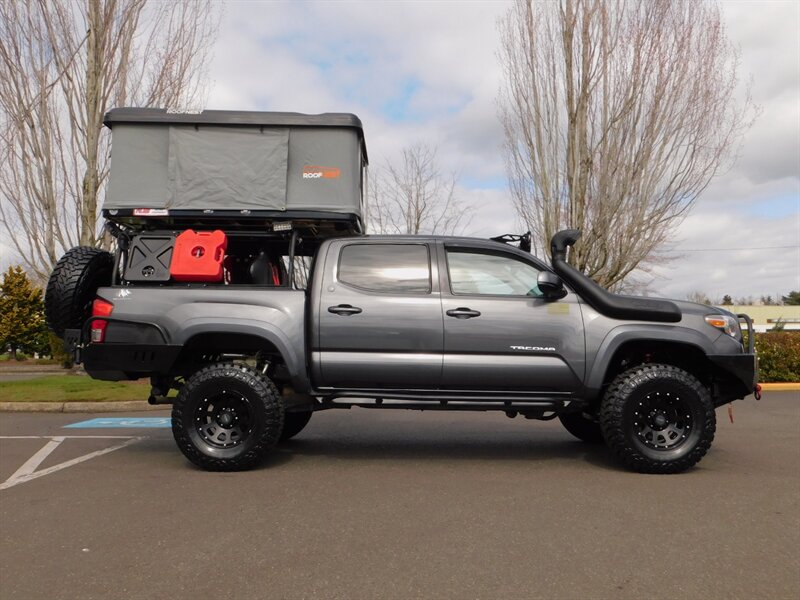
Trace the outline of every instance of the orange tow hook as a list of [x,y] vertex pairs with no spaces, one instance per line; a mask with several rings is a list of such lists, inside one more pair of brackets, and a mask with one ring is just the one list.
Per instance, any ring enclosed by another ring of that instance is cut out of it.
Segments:
[[760,384],[756,384],[754,388],[754,396],[757,401],[761,399],[761,395],[762,387]]

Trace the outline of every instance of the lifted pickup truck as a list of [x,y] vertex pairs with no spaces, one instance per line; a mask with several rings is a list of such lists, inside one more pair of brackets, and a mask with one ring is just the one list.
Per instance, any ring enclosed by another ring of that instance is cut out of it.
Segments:
[[[48,286],[46,300],[49,325],[64,338],[92,377],[108,380],[152,378],[151,403],[172,403],[172,429],[179,448],[195,465],[214,470],[239,470],[254,467],[275,444],[299,433],[316,411],[350,407],[493,411],[540,420],[559,418],[568,431],[586,442],[605,442],[622,463],[641,473],[676,473],[695,465],[707,452],[715,434],[715,408],[758,391],[751,320],[706,305],[612,295],[567,264],[567,251],[580,234],[571,229],[553,237],[551,265],[525,251],[525,236],[493,240],[429,236],[364,236],[358,218],[318,219],[302,212],[260,215],[257,228],[251,214],[183,214],[175,210],[115,214],[106,213],[119,243],[116,256],[91,248],[74,248],[59,262]],[[359,123],[314,123],[354,132],[361,141]],[[365,164],[366,150],[359,146],[358,170]],[[749,336],[744,340],[740,322],[746,322]]]

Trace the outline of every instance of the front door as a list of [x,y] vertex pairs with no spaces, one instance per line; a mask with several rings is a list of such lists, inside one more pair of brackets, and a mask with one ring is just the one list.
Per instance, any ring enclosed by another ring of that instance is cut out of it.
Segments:
[[434,257],[436,248],[423,242],[364,242],[343,240],[329,247],[320,299],[317,346],[312,352],[312,361],[319,367],[317,381],[319,387],[358,389],[390,388],[401,389],[435,389],[441,383],[443,328],[437,266]]
[[444,329],[444,363],[442,381],[442,389],[509,391],[544,393],[575,391],[583,380],[585,361],[585,344],[582,318],[578,299],[572,291],[558,301],[547,301],[537,288],[537,277],[542,268],[534,261],[515,253],[489,247],[472,247],[445,243],[441,282]]

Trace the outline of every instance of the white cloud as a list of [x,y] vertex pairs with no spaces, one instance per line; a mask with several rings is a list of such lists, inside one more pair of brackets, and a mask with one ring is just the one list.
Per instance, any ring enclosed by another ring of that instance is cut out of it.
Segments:
[[770,295],[776,297],[800,288],[800,210],[788,218],[745,217],[739,214],[701,206],[688,217],[678,230],[674,250],[676,257],[669,265],[657,268],[655,272],[658,277],[650,286],[661,295],[683,299],[691,291],[702,291],[712,299],[720,299],[726,294],[736,297]]
[[[215,83],[209,108],[357,113],[363,120],[372,164],[397,159],[403,147],[420,140],[438,145],[442,170],[461,174],[460,196],[475,207],[470,232],[484,237],[519,230],[508,192],[503,187],[502,133],[494,105],[502,75],[496,56],[498,44],[497,19],[508,9],[509,2],[229,2],[211,72]],[[752,73],[752,95],[764,111],[743,142],[738,163],[713,181],[674,236],[676,249],[736,248],[800,244],[800,3],[754,1],[722,3],[730,39],[741,47],[742,87]],[[686,252],[661,270],[652,288],[678,298],[697,288],[711,295],[756,295],[800,289],[800,249],[774,251]]]

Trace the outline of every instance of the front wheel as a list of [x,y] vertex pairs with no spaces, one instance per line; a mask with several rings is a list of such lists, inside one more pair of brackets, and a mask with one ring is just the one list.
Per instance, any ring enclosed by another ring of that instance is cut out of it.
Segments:
[[207,470],[222,471],[234,471],[252,468],[261,462],[266,454],[277,442],[283,428],[284,408],[282,397],[269,379],[244,365],[233,363],[219,363],[201,369],[187,380],[174,402],[172,413],[172,431],[178,447],[191,462]]
[[608,389],[601,404],[600,424],[605,440],[617,458],[633,470],[644,473],[676,473],[684,471],[699,462],[709,449],[714,437],[716,424],[714,407],[707,389],[697,378],[680,368],[663,364],[648,364],[635,367],[617,376]]

